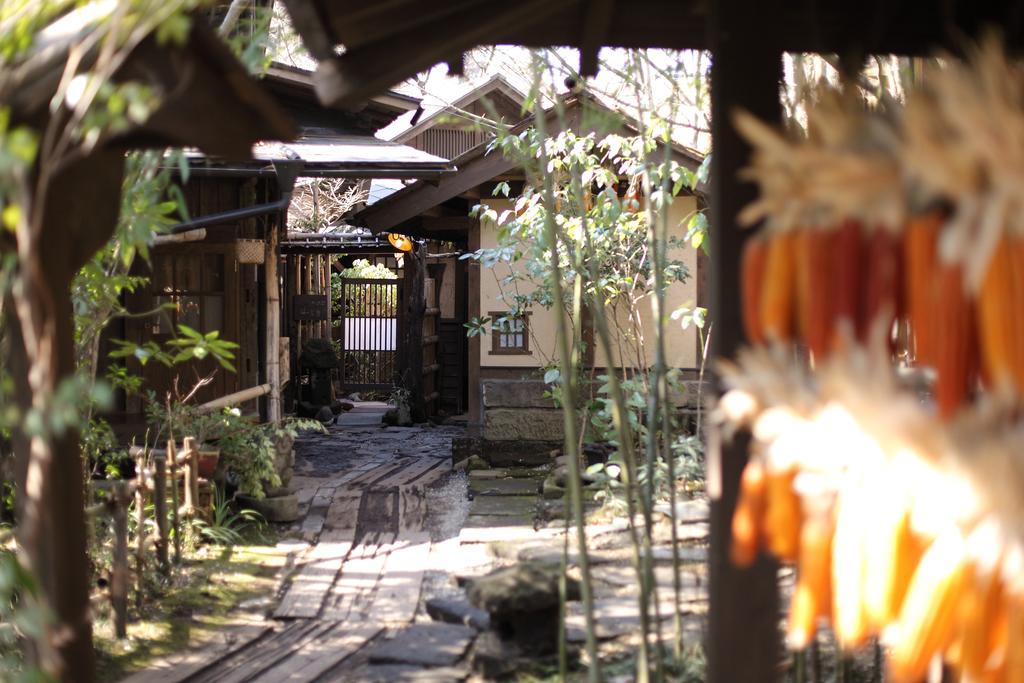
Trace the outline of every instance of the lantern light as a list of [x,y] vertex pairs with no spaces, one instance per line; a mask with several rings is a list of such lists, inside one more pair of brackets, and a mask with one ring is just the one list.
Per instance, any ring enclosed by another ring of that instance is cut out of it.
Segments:
[[413,247],[413,243],[410,237],[393,233],[388,233],[388,242],[397,250],[403,252],[410,252]]

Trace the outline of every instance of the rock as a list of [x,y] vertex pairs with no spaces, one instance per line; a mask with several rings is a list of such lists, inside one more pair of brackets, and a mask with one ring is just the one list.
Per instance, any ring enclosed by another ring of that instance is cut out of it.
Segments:
[[478,455],[473,455],[468,458],[467,470],[483,470],[490,469],[489,465],[483,458]]
[[[556,484],[561,487],[566,487],[569,479],[569,474],[568,467],[564,465],[554,467],[552,475]],[[586,484],[593,483],[596,481],[596,477],[581,470],[580,475],[580,479]]]
[[294,494],[281,495],[283,496],[268,497],[258,500],[249,496],[240,495],[237,497],[242,504],[260,513],[266,521],[279,523],[292,522],[298,519],[299,513],[298,497]]
[[317,420],[326,425],[335,422],[335,415],[331,410],[329,406],[324,405],[319,408],[314,417]]
[[300,366],[304,369],[318,369],[327,370],[336,368],[339,365],[337,356],[330,341],[326,339],[314,338],[305,343],[299,359]]
[[396,426],[398,422],[398,412],[396,408],[392,408],[385,412],[381,419],[382,423],[386,425],[392,426]]
[[348,396],[348,400],[354,402],[361,402],[362,400],[360,394],[356,393],[352,393]]
[[471,665],[474,672],[486,680],[496,680],[507,676],[516,670],[521,652],[515,643],[504,641],[495,632],[485,632],[480,635],[476,642],[471,659]]
[[607,462],[609,458],[615,451],[615,447],[608,443],[595,443],[589,442],[583,444],[583,455],[587,466]]
[[544,480],[542,486],[542,497],[547,500],[562,500],[565,494],[565,489],[561,486],[557,484],[553,475],[551,475]]
[[468,676],[468,670],[454,667],[425,668],[418,666],[395,664],[382,664],[362,667],[356,671],[354,680],[358,680],[362,683],[455,683],[465,680]]
[[460,660],[478,632],[469,626],[444,623],[420,623],[410,625],[400,630],[392,637],[381,641],[373,646],[369,653],[369,661],[373,664],[384,664],[389,663],[428,666],[449,666]]
[[436,621],[470,626],[478,630],[486,630],[490,624],[490,616],[486,611],[473,607],[464,599],[434,598],[426,601],[425,608],[430,617]]
[[[559,583],[560,569],[543,563],[523,562],[512,566],[498,569],[471,581],[468,588],[470,603],[489,612],[492,627],[502,639],[514,641],[524,652],[536,654],[551,652],[557,643],[559,624]],[[579,600],[580,584],[574,579],[566,577],[567,600]]]

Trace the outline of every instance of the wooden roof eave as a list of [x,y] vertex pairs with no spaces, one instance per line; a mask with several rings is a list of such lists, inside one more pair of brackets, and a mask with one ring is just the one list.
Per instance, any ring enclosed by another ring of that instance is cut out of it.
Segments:
[[[496,152],[488,153],[489,143],[485,142],[472,148],[452,161],[457,170],[432,183],[421,181],[409,185],[365,208],[353,217],[353,222],[368,228],[373,232],[386,232],[401,226],[405,231],[408,221],[448,200],[468,192],[474,188],[497,177],[514,171],[519,165]],[[683,146],[672,144],[672,151],[676,161],[694,172],[704,160]],[[571,126],[579,124],[583,115],[580,97],[565,103],[566,123]],[[512,134],[517,134],[533,125],[532,117],[521,122],[511,129]],[[554,130],[560,128],[555,111],[550,109],[548,116],[548,130]],[[693,194],[706,195],[708,191],[707,182],[699,184]],[[608,109],[588,97],[586,104]],[[626,126],[635,133],[636,129],[627,122]]]
[[[320,63],[315,79],[322,102],[335,104],[360,101],[440,62],[449,61],[480,45],[509,44],[531,47],[569,46],[591,51],[600,47],[709,49],[713,27],[707,17],[708,3],[695,0],[628,0],[601,1],[607,15],[596,28],[588,18],[594,7],[586,0],[537,0],[515,3],[486,0],[394,0],[384,3],[366,3],[361,0],[285,0],[297,30],[313,54],[315,45],[321,46]],[[976,36],[988,26],[1001,26],[1011,50],[1019,51],[1024,44],[1024,27],[1014,14],[1013,3],[980,3],[973,0],[907,0],[898,4],[880,0],[852,4],[843,0],[817,0],[809,12],[803,3],[749,1],[750,11],[758,16],[757,30],[775,51],[832,53],[925,55],[940,47],[960,52],[966,47],[965,36]],[[339,56],[334,48],[340,44],[346,48]],[[593,56],[583,55],[588,67]],[[605,32],[598,39],[593,30]]]

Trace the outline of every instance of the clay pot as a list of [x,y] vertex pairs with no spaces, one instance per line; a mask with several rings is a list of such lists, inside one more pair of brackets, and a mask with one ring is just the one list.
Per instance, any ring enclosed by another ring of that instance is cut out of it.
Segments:
[[198,456],[198,473],[200,477],[209,480],[213,478],[216,471],[219,460],[220,453],[219,449],[200,449]]

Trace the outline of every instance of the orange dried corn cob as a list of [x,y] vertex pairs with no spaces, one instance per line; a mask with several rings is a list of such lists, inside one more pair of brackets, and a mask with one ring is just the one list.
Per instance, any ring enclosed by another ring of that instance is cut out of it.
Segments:
[[867,336],[881,316],[885,316],[884,324],[888,333],[894,320],[903,316],[902,246],[900,240],[890,231],[884,228],[878,228],[871,235],[866,248],[865,266],[866,280],[861,312],[861,320],[858,327],[861,341],[866,341]]
[[872,505],[872,518],[870,530],[865,539],[865,558],[866,574],[864,586],[864,599],[866,618],[871,629],[878,632],[897,618],[913,573],[923,553],[922,543],[911,531],[909,506],[895,491],[883,489],[878,494]]
[[1013,236],[1008,241],[1008,248],[1010,253],[1011,275],[1013,282],[1013,314],[1011,318],[1013,325],[1013,374],[1018,391],[1024,393],[1024,236]]
[[860,647],[869,635],[867,619],[864,602],[865,559],[864,546],[866,535],[866,524],[870,510],[869,503],[862,489],[854,488],[844,492],[837,509],[835,530],[832,549],[832,622],[837,641],[842,648],[847,650]]
[[1014,307],[1015,298],[1014,293],[1013,266],[1008,239],[1004,237],[997,244],[983,279],[977,300],[978,337],[985,374],[992,386],[996,388],[1014,385],[1015,352],[1015,317],[1020,314]]
[[[832,242],[830,264],[829,268],[831,283],[830,291],[836,327],[844,326],[856,334],[858,324],[861,318],[862,279],[864,275],[862,269],[864,245],[861,224],[853,220],[846,220],[837,230]],[[833,334],[832,340],[833,346],[837,345],[841,337]]]
[[904,238],[904,292],[907,312],[913,334],[916,360],[920,364],[929,365],[934,362],[933,344],[934,338],[931,321],[938,307],[936,299],[934,278],[937,265],[937,240],[944,218],[941,212],[935,211],[914,216],[909,219]]
[[801,650],[808,646],[814,636],[818,617],[830,615],[831,605],[831,562],[833,526],[826,515],[812,515],[807,518],[801,527],[798,567],[798,576],[789,614],[787,634],[787,641],[790,649]]
[[796,562],[798,555],[802,514],[800,500],[793,487],[793,483],[798,470],[794,468],[777,471],[768,470],[766,478],[766,502],[764,524],[766,543],[769,550],[780,560],[786,562]]
[[796,239],[797,249],[797,318],[800,335],[815,356],[820,359],[826,354],[832,333],[833,323],[833,299],[831,295],[830,252],[832,232],[819,229],[805,229],[800,231]]
[[755,344],[762,344],[765,340],[764,331],[761,319],[761,298],[763,289],[768,248],[768,240],[757,234],[748,239],[744,246],[744,251],[741,265],[742,309],[744,332],[748,342]]
[[778,232],[770,235],[761,295],[761,323],[765,338],[769,341],[789,341],[793,334],[796,278],[795,265],[795,238],[793,232]]
[[766,477],[763,463],[756,459],[751,459],[746,465],[741,476],[739,495],[732,521],[732,533],[730,555],[732,562],[739,567],[746,567],[751,565],[758,555],[763,531],[765,508],[765,497]]
[[959,619],[962,629],[960,670],[966,680],[981,680],[992,668],[994,651],[1003,645],[1000,641],[1000,610],[1005,598],[1001,578],[997,570],[984,574],[973,570],[965,581],[965,589],[961,599],[962,609]]
[[964,540],[958,530],[952,530],[939,536],[927,550],[914,574],[900,615],[898,637],[889,654],[890,679],[895,683],[916,683],[925,677],[931,658],[949,646],[956,633],[957,604],[969,573],[969,565]]
[[943,418],[949,419],[967,399],[974,382],[977,370],[975,310],[964,288],[962,268],[959,264],[938,264],[936,286],[940,304],[933,314],[932,331],[934,348],[932,362],[937,372],[935,392],[939,415]]

